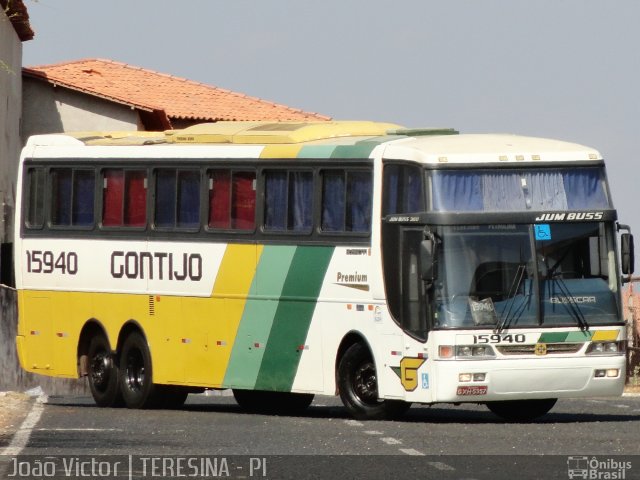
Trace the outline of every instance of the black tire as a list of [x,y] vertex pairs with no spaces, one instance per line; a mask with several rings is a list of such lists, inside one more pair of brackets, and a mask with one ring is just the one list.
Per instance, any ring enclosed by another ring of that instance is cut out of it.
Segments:
[[486,405],[490,411],[503,419],[510,422],[530,422],[548,413],[553,407],[558,399],[535,399],[533,400],[523,400],[503,401],[487,402]]
[[341,400],[349,412],[354,418],[362,420],[377,419],[392,419],[401,417],[412,406],[409,402],[389,400],[379,400],[378,395],[377,375],[375,365],[369,349],[363,343],[356,343],[348,348],[340,361],[338,368],[338,384]]
[[314,395],[310,394],[283,392],[242,390],[234,389],[233,394],[236,401],[244,410],[255,413],[272,414],[291,414],[300,413],[309,407],[314,399]]
[[91,338],[88,351],[89,369],[87,377],[90,390],[96,404],[100,407],[121,407],[124,403],[120,387],[119,374],[119,370],[116,358],[110,347],[108,340],[101,333]]
[[137,409],[154,408],[160,405],[161,398],[160,393],[157,388],[152,382],[153,377],[151,357],[147,343],[144,337],[138,332],[132,332],[124,341],[120,355],[120,380],[121,389],[125,404],[128,408]]

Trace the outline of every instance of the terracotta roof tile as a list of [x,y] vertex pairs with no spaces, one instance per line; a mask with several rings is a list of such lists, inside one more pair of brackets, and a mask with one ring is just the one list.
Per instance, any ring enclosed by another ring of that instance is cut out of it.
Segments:
[[25,67],[22,72],[27,76],[43,79],[53,84],[131,106],[146,111],[164,111],[169,119],[184,119],[200,121],[245,120],[330,120],[330,117],[289,107],[228,90],[122,63],[103,59],[86,59],[78,61],[41,66]]
[[0,7],[5,13],[11,22],[20,40],[24,42],[33,39],[34,34],[29,21],[29,15],[26,7],[24,4],[23,0],[0,0]]

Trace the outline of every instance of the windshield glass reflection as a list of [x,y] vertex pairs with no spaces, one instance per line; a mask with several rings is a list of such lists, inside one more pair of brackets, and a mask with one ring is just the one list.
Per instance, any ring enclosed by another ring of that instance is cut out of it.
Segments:
[[615,292],[618,287],[608,279],[615,278],[612,272],[612,240],[603,224],[591,223],[587,224],[552,224],[531,226],[523,225],[492,225],[437,228],[439,247],[438,275],[432,290],[434,328],[468,328],[479,327],[501,329],[510,327],[544,325],[577,325],[584,329],[590,324],[619,322]]

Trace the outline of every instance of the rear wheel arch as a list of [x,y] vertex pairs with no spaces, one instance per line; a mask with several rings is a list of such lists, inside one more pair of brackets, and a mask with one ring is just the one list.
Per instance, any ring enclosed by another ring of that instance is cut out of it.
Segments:
[[100,321],[94,318],[90,318],[83,326],[78,339],[77,349],[78,369],[79,378],[88,375],[88,353],[92,338],[96,336],[101,336],[105,338],[110,345],[112,345],[106,330]]
[[126,339],[131,333],[136,332],[140,334],[146,340],[148,345],[147,337],[141,325],[134,319],[130,319],[124,324],[119,333],[117,343],[116,350],[118,354],[122,351],[122,347]]

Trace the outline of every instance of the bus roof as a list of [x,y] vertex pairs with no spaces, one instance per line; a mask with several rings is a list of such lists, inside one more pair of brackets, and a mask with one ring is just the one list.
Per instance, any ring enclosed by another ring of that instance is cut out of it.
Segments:
[[[349,158],[367,158],[376,145],[384,144],[384,157],[388,159],[411,160],[427,164],[507,164],[525,162],[566,162],[603,160],[601,154],[594,149],[573,143],[550,139],[504,134],[460,134],[452,128],[406,129],[396,124],[365,121],[328,121],[324,122],[222,122],[201,124],[183,129],[160,132],[127,131],[123,132],[78,132],[53,135],[41,135],[30,138],[27,145],[35,147],[61,147],[88,146],[105,147],[180,146],[189,150],[225,145],[224,153],[234,145],[252,147],[247,152],[247,158],[257,155],[262,158],[306,158],[345,155]],[[213,148],[209,152],[214,157],[218,157]],[[108,157],[110,153],[104,152],[98,155]],[[134,156],[146,155],[141,152]]]
[[385,150],[384,157],[390,159],[414,160],[423,163],[432,164],[479,163],[495,163],[548,162],[583,161],[601,161],[602,157],[598,150],[578,144],[552,139],[522,136],[510,134],[465,134],[453,136],[433,136],[409,137],[389,144]]

